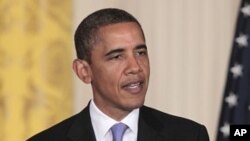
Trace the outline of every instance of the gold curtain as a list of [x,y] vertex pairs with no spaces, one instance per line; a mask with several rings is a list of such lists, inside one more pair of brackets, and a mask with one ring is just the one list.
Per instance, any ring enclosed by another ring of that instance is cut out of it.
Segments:
[[72,39],[71,31],[72,23],[72,4],[71,0],[0,0],[0,141],[21,141],[63,119],[72,113],[72,78],[71,73]]

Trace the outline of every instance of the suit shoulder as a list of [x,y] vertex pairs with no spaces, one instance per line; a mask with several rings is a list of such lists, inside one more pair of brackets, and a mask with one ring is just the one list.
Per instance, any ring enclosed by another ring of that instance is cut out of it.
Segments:
[[209,141],[209,137],[205,126],[196,122],[192,120],[181,117],[176,116],[166,113],[160,111],[155,109],[144,106],[140,109],[140,115],[146,123],[152,127],[157,131],[165,138],[169,138],[177,140],[184,140],[203,141]]
[[46,141],[58,140],[58,137],[66,138],[66,135],[68,131],[72,124],[72,123],[78,114],[76,115],[75,115],[64,120],[52,126],[47,129],[40,132],[34,135],[26,141],[39,141],[48,140]]
[[155,118],[164,123],[171,124],[178,126],[180,125],[185,126],[183,125],[190,126],[200,126],[202,125],[192,120],[185,118],[173,115],[166,113],[163,112],[156,109],[145,106],[144,105],[141,109],[141,114],[153,116]]

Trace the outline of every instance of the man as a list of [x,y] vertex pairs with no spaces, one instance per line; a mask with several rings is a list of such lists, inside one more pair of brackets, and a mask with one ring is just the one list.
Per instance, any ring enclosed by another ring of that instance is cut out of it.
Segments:
[[[138,21],[131,14],[119,9],[108,8],[97,11],[85,18],[78,27],[75,34],[75,45],[78,59],[75,59],[73,63],[73,69],[77,76],[86,84],[91,84],[93,93],[93,98],[85,109],[78,114],[30,138],[29,141],[113,141],[117,141],[116,138],[120,141],[209,141],[207,132],[204,126],[190,120],[166,114],[151,108],[143,106],[146,93],[148,87],[150,71],[149,61],[144,33]],[[120,137],[117,137],[116,127],[120,129],[120,125],[124,128],[118,133]]]

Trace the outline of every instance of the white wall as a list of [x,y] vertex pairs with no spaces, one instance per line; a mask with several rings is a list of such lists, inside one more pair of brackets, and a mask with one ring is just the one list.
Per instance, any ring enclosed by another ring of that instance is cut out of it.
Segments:
[[[216,130],[220,108],[220,104],[224,88],[226,73],[229,57],[236,18],[240,0],[135,0],[74,0],[74,28],[79,24],[82,19],[92,12],[101,8],[108,7],[115,7],[124,9],[136,16],[143,26],[146,36],[151,62],[151,75],[150,86],[147,94],[146,105],[151,106],[163,111],[192,119],[205,125],[208,129],[211,141],[215,139]],[[92,95],[90,87],[82,83],[76,78],[75,89],[75,111],[78,112],[87,104]]]

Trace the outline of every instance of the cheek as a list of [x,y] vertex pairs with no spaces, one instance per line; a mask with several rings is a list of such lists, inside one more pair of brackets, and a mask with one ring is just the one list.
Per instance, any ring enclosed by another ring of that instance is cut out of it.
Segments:
[[144,71],[149,73],[150,69],[150,67],[149,60],[147,59],[142,59],[140,62],[141,66],[143,67]]
[[99,67],[98,71],[95,71],[93,75],[97,74],[96,75],[96,79],[98,79],[102,81],[102,83],[107,83],[103,85],[109,84],[112,85],[116,85],[118,84],[122,74],[122,64],[114,64],[110,65],[110,64],[108,65],[104,65],[106,66]]

